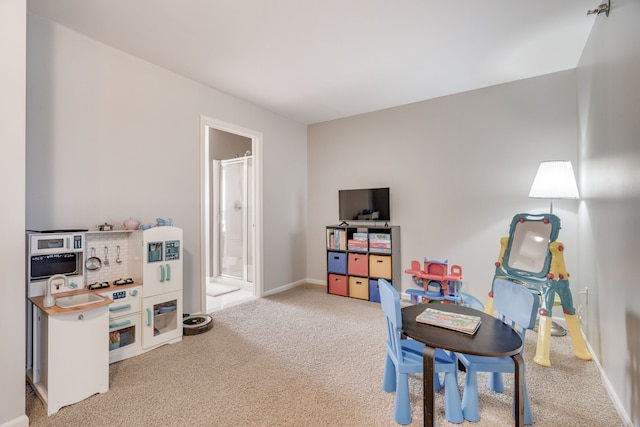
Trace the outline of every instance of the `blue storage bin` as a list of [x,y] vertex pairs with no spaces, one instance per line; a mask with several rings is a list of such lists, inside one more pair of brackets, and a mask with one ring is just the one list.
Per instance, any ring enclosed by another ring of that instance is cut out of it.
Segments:
[[328,254],[328,272],[332,273],[347,274],[347,258],[346,253],[337,252],[333,252],[329,251]]
[[379,289],[378,280],[375,280],[371,279],[369,283],[369,301],[381,303]]

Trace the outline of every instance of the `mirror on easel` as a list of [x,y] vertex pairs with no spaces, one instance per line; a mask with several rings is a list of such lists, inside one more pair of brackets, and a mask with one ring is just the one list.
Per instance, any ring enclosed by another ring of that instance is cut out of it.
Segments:
[[549,244],[557,238],[560,227],[560,219],[552,214],[535,215],[525,214],[519,214],[513,218],[509,235],[509,240],[505,252],[502,266],[507,276],[523,279],[545,280],[550,267],[551,257],[549,250]]

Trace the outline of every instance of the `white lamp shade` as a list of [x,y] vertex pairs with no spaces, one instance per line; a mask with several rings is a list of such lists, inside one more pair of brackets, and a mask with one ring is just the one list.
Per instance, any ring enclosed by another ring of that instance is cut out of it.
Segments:
[[571,162],[569,161],[542,161],[537,172],[530,190],[529,197],[534,198],[561,199],[575,199],[579,198],[579,194]]

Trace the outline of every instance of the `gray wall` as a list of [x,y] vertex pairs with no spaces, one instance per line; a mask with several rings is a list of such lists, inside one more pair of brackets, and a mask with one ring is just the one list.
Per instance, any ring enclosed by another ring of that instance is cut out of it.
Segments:
[[[463,270],[464,290],[484,302],[487,297],[500,247],[499,239],[508,234],[510,222],[514,214],[548,212],[549,200],[527,198],[539,161],[553,159],[567,159],[577,163],[577,114],[574,70],[553,74],[310,126],[308,140],[309,225],[308,234],[308,276],[319,282],[326,281],[326,268],[324,227],[338,221],[338,189],[390,186],[392,224],[401,226],[401,253],[402,271],[410,266],[411,260],[437,259],[460,265]],[[573,279],[577,281],[576,213],[578,201],[555,201],[553,210],[562,220],[560,239],[566,246],[566,262]],[[412,286],[409,275],[403,274],[403,290]]]
[[579,272],[583,285],[589,288],[589,311],[587,317],[587,338],[594,350],[616,395],[635,426],[640,425],[640,290],[637,271],[640,251],[640,89],[640,3],[636,0],[619,0],[611,3],[612,7],[609,17],[601,16],[597,18],[577,69],[578,81],[580,144],[580,186],[583,194],[579,212],[580,234]]
[[185,272],[184,312],[199,312],[201,305],[201,115],[258,132],[263,135],[262,162],[262,195],[264,203],[258,210],[263,216],[263,240],[270,248],[264,252],[263,291],[267,292],[303,280],[306,274],[305,258],[306,204],[306,127],[300,124],[170,72],[81,35],[57,24],[28,15],[27,100],[27,197],[26,227],[31,228],[95,228],[97,224],[106,222],[118,224],[132,215],[144,223],[154,222],[157,217],[172,217],[175,225],[184,229]]
[[27,426],[29,421],[25,414],[24,370],[25,364],[24,332],[25,328],[25,183],[25,163],[26,59],[26,0],[0,1],[0,55],[2,62],[0,69],[0,115],[2,122],[0,129],[1,152],[0,159],[0,198],[3,207],[0,228],[5,244],[0,246],[0,256],[3,274],[2,295],[3,304],[0,313],[0,340],[1,344],[0,361],[0,425]]

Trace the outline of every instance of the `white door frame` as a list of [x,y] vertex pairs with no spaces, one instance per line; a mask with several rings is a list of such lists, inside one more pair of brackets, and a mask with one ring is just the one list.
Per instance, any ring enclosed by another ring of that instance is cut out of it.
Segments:
[[254,238],[253,271],[254,295],[259,298],[263,296],[263,268],[262,264],[263,248],[263,239],[262,226],[263,220],[262,197],[263,193],[262,176],[262,160],[263,138],[262,133],[248,129],[229,123],[207,117],[202,115],[200,119],[201,149],[201,157],[200,161],[201,173],[201,258],[200,278],[201,294],[200,313],[206,313],[206,295],[207,267],[211,259],[210,246],[210,227],[212,213],[210,207],[210,180],[211,170],[209,139],[209,129],[212,128],[252,139],[252,146],[254,190],[253,195],[254,219],[255,223],[253,228]]

